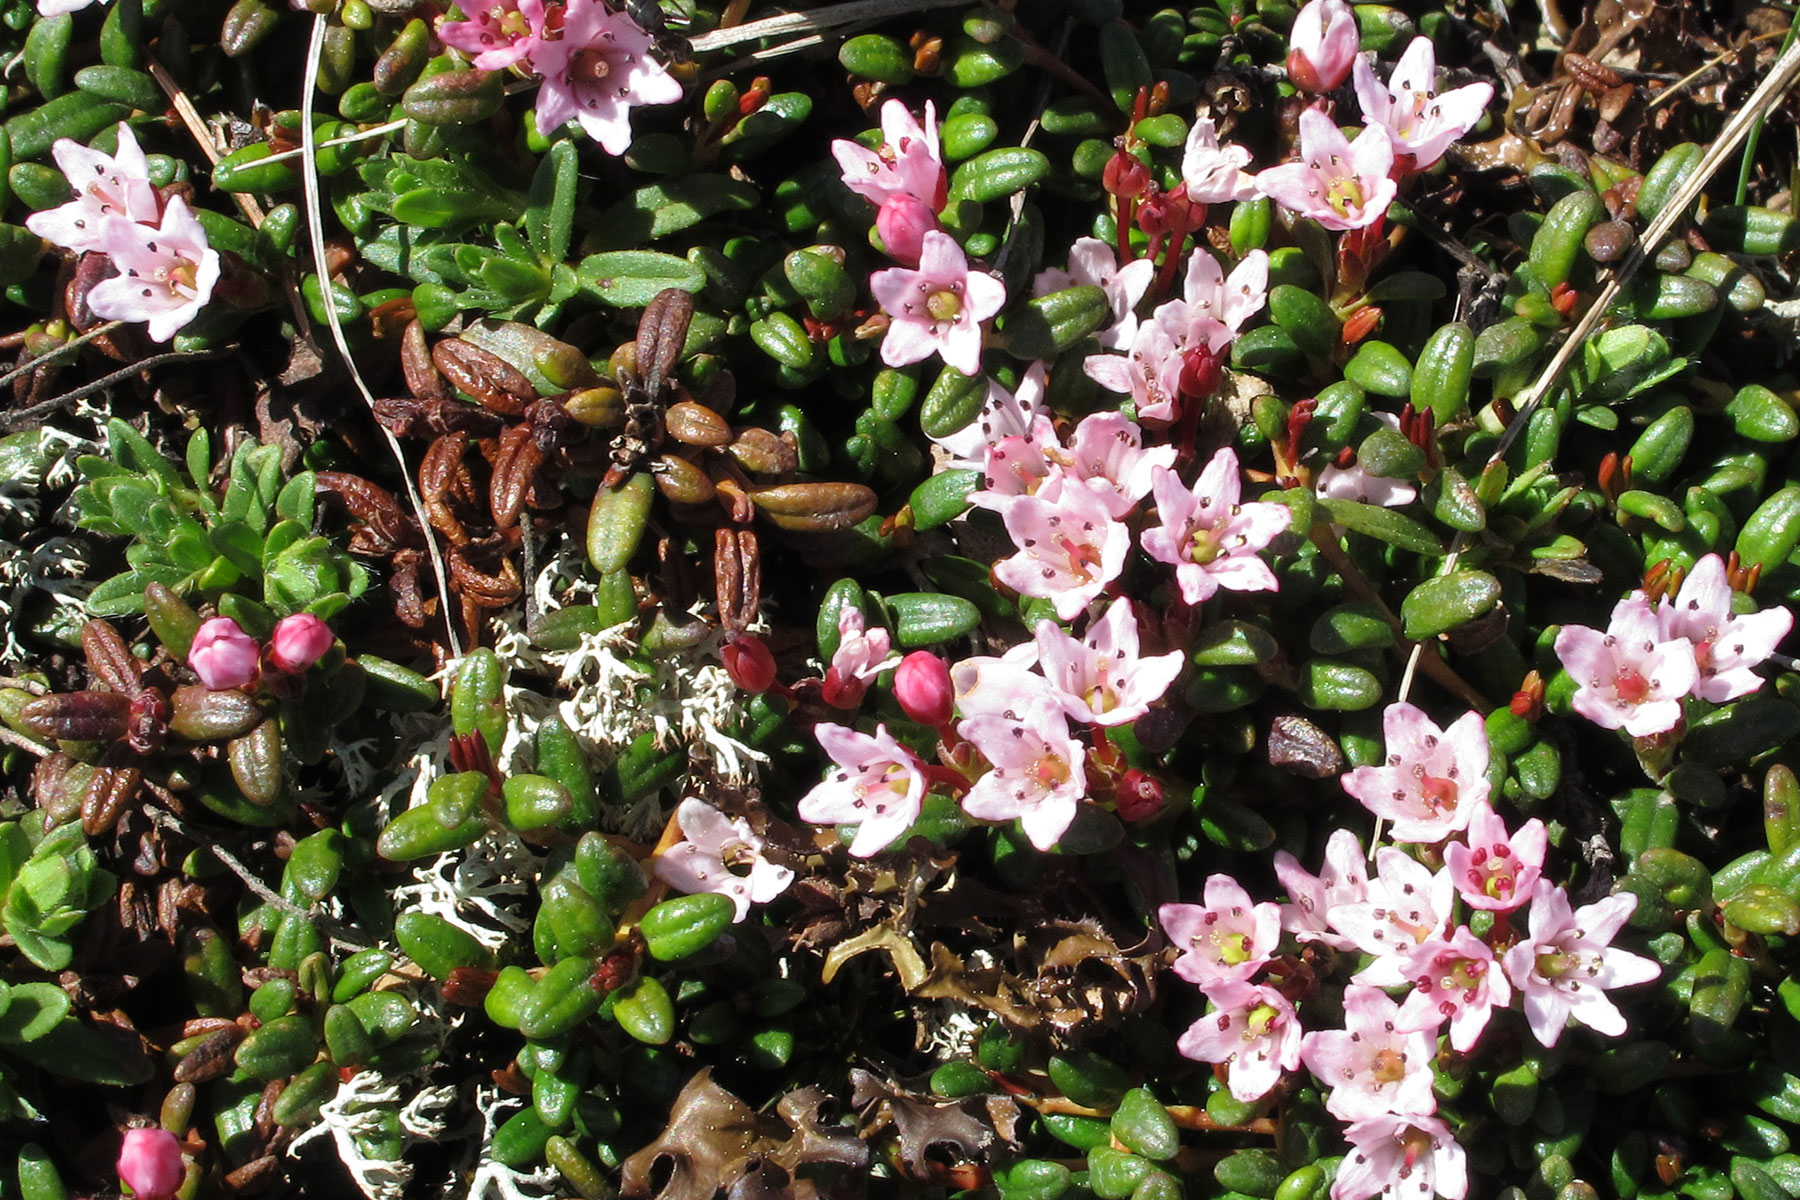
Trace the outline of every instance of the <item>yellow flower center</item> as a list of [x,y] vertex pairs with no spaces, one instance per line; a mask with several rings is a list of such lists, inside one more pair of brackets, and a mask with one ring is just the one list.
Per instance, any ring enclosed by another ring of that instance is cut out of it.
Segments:
[[1347,218],[1352,217],[1352,210],[1360,211],[1365,201],[1365,197],[1359,180],[1353,176],[1341,176],[1334,180],[1329,187],[1326,198],[1330,207],[1341,215]]
[[941,321],[952,320],[960,314],[963,306],[960,296],[953,290],[946,288],[940,288],[931,293],[925,303],[926,310],[934,320]]

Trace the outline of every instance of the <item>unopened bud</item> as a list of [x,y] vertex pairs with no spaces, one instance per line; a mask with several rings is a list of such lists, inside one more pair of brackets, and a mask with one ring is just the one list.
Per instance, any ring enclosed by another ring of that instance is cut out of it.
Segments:
[[775,683],[777,668],[773,655],[760,639],[749,635],[738,635],[721,647],[721,656],[727,673],[740,688],[752,694],[759,694],[768,690]]
[[896,699],[909,717],[917,722],[935,727],[945,725],[953,715],[954,689],[947,665],[940,657],[927,651],[917,651],[906,656],[896,669],[893,684]]

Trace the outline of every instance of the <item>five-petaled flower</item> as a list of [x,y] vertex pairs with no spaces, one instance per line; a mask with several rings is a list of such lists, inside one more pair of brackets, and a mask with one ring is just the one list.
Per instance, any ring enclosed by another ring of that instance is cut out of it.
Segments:
[[1438,161],[1448,148],[1479,121],[1493,94],[1493,87],[1486,82],[1475,83],[1440,94],[1436,90],[1436,62],[1431,40],[1419,36],[1412,41],[1396,65],[1386,88],[1378,81],[1367,60],[1358,55],[1353,66],[1355,89],[1366,125],[1383,130],[1390,139],[1396,155],[1411,155],[1414,169],[1425,169]]
[[1235,452],[1227,446],[1216,452],[1191,489],[1183,487],[1174,470],[1157,468],[1152,487],[1160,524],[1141,533],[1142,547],[1153,559],[1174,565],[1183,600],[1190,605],[1201,604],[1221,588],[1238,591],[1275,591],[1279,583],[1258,553],[1290,526],[1291,513],[1284,504],[1269,502],[1240,503],[1239,463]]
[[1674,598],[1664,596],[1657,605],[1658,636],[1662,641],[1684,639],[1691,645],[1699,677],[1692,694],[1711,703],[1722,703],[1760,689],[1762,681],[1753,669],[1768,658],[1793,626],[1792,612],[1783,605],[1748,614],[1734,614],[1732,607],[1733,590],[1728,581],[1725,565],[1717,554],[1705,555],[1694,564]]
[[52,148],[52,156],[75,191],[75,198],[53,209],[30,214],[25,221],[26,227],[47,241],[78,253],[106,248],[103,225],[110,217],[151,226],[157,225],[161,213],[159,196],[148,177],[147,159],[128,124],[118,124],[116,154],[109,155],[67,138],[59,139]]
[[1346,1029],[1307,1032],[1302,1047],[1302,1061],[1329,1090],[1326,1103],[1329,1112],[1348,1122],[1390,1114],[1421,1115],[1435,1111],[1432,1065],[1436,1052],[1436,1038],[1417,1022],[1410,1025],[1402,1018],[1399,1005],[1377,988],[1354,985],[1345,988],[1343,1004]]
[[1070,622],[1122,571],[1129,547],[1128,527],[1113,518],[1095,492],[1085,487],[1061,484],[1015,500],[1004,510],[1004,524],[1019,552],[993,566],[994,577],[1022,595],[1051,599],[1058,619]]
[[1455,842],[1446,847],[1445,858],[1460,895],[1471,907],[1493,911],[1511,911],[1523,905],[1531,898],[1547,851],[1548,833],[1542,821],[1532,818],[1509,836],[1504,823],[1488,803],[1476,804],[1467,827],[1467,843]]
[[1184,1056],[1197,1061],[1227,1065],[1228,1090],[1235,1099],[1247,1103],[1260,1099],[1276,1086],[1283,1072],[1301,1064],[1302,1028],[1291,1001],[1276,988],[1236,981],[1218,985],[1206,993],[1215,1006],[1178,1038],[1177,1048]]
[[1201,905],[1171,903],[1160,906],[1157,917],[1171,943],[1180,952],[1172,967],[1176,974],[1207,991],[1225,983],[1248,981],[1275,954],[1281,934],[1279,905],[1267,902],[1253,903],[1243,886],[1229,876],[1216,873],[1205,880]]
[[1310,0],[1298,13],[1289,31],[1287,69],[1290,80],[1300,91],[1316,94],[1328,92],[1338,87],[1349,74],[1360,45],[1360,35],[1354,14],[1347,0]]
[[1331,1200],[1362,1200],[1379,1195],[1385,1200],[1427,1200],[1434,1195],[1450,1200],[1462,1200],[1467,1191],[1466,1155],[1449,1127],[1437,1116],[1389,1114],[1353,1123],[1344,1132],[1352,1148],[1340,1166],[1331,1191]]
[[922,125],[899,100],[889,99],[881,109],[882,142],[877,150],[870,150],[854,141],[838,138],[830,148],[840,167],[845,186],[880,207],[896,196],[912,196],[934,213],[943,208],[946,199],[947,176],[940,152],[935,107],[927,101]]
[[685,838],[655,858],[655,876],[688,895],[709,892],[725,895],[735,903],[735,922],[744,921],[753,903],[767,903],[791,885],[795,872],[765,857],[766,843],[744,819],[729,817],[699,799],[689,797],[679,803],[674,817]]
[[1665,640],[1656,617],[1645,600],[1636,596],[1617,603],[1606,632],[1579,625],[1564,625],[1555,639],[1554,648],[1563,665],[1579,687],[1571,702],[1574,710],[1604,728],[1622,730],[1635,738],[1671,731],[1682,719],[1681,700],[1701,682],[1692,645],[1684,636]]
[[1506,951],[1502,964],[1509,981],[1521,993],[1528,1024],[1540,1043],[1554,1047],[1570,1017],[1602,1034],[1616,1037],[1626,1032],[1628,1023],[1604,991],[1658,979],[1662,968],[1654,961],[1610,945],[1638,904],[1635,893],[1621,892],[1574,910],[1565,889],[1541,878],[1530,902],[1529,935]]
[[1129,599],[1113,600],[1102,617],[1092,623],[1083,639],[1075,639],[1051,621],[1039,622],[1036,632],[1040,668],[1058,692],[1065,712],[1072,720],[1106,726],[1120,725],[1138,719],[1164,693],[1182,669],[1184,655],[1178,650],[1154,657],[1140,658],[1138,625]]
[[1185,145],[1182,166],[1182,175],[1189,200],[1207,204],[1251,199],[1257,195],[1255,177],[1243,170],[1253,160],[1249,149],[1233,144],[1221,144],[1217,137],[1215,124],[1209,116],[1196,119]]
[[1040,851],[1050,851],[1071,824],[1086,793],[1085,749],[1070,733],[1061,709],[1035,700],[1020,706],[1012,715],[982,713],[962,721],[957,730],[993,765],[963,797],[962,806],[970,816],[989,821],[1019,820],[1029,841]]
[[917,820],[925,790],[925,779],[918,756],[895,740],[884,725],[878,725],[873,736],[836,724],[821,723],[813,729],[816,739],[839,768],[799,800],[797,810],[801,819],[817,824],[853,824],[859,827],[848,851],[854,856],[865,858],[880,852]]
[[1430,843],[1441,841],[1467,826],[1476,805],[1486,800],[1490,790],[1486,774],[1490,758],[1485,722],[1479,713],[1466,712],[1447,728],[1440,728],[1416,706],[1403,702],[1388,706],[1383,715],[1383,732],[1388,757],[1382,766],[1360,766],[1342,778],[1342,787],[1378,817],[1392,822],[1392,835],[1397,841]]
[[163,343],[191,321],[208,301],[222,269],[219,253],[210,247],[204,230],[180,196],[169,198],[159,227],[111,216],[102,222],[100,250],[107,254],[122,274],[101,281],[89,291],[89,306],[96,315],[109,319],[146,322],[150,338]]
[[1394,160],[1394,149],[1386,131],[1366,127],[1353,143],[1348,142],[1329,116],[1317,108],[1308,108],[1299,116],[1300,160],[1268,168],[1256,176],[1259,189],[1287,209],[1314,220],[1327,229],[1340,231],[1364,228],[1381,219],[1397,194],[1397,184],[1389,176]]
[[1401,973],[1413,986],[1402,1007],[1402,1021],[1434,1028],[1448,1019],[1451,1046],[1461,1054],[1473,1050],[1495,1007],[1503,1008],[1510,1002],[1511,988],[1491,949],[1465,926],[1458,926],[1448,938],[1433,937],[1403,953]]
[[948,234],[935,230],[925,233],[917,270],[899,267],[876,272],[870,279],[871,292],[891,320],[880,350],[883,362],[892,367],[907,366],[939,352],[945,363],[969,376],[979,374],[982,337],[981,323],[997,314],[1005,302],[1006,286],[992,275],[971,269],[962,247]]
[[634,106],[672,104],[682,99],[682,85],[649,53],[654,41],[628,14],[609,12],[601,0],[570,0],[562,11],[561,37],[538,41],[530,53],[530,68],[543,77],[536,103],[537,127],[547,135],[573,119],[610,155],[623,155],[632,143],[629,111]]

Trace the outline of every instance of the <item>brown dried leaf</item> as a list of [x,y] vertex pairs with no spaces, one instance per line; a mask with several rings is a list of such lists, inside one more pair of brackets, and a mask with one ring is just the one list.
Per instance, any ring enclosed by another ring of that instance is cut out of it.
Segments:
[[[703,1068],[692,1077],[674,1102],[667,1127],[657,1139],[626,1160],[621,1166],[620,1193],[627,1198],[656,1196],[660,1200],[711,1200],[731,1170],[746,1158],[758,1139],[756,1114],[732,1094],[711,1081],[710,1069]],[[652,1174],[661,1160],[669,1159],[672,1170],[662,1191],[653,1193]]]
[[978,1159],[994,1141],[996,1132],[964,1107],[969,1102],[940,1103],[900,1091],[864,1069],[852,1068],[852,1103],[863,1112],[866,1135],[892,1126],[898,1138],[901,1161],[918,1179],[932,1179],[926,1159],[933,1146],[950,1148],[956,1162]]

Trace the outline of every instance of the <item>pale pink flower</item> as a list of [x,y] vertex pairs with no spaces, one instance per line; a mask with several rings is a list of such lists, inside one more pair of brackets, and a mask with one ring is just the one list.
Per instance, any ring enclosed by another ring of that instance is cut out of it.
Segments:
[[[1321,497],[1347,500],[1387,507],[1398,507],[1412,502],[1417,497],[1416,489],[1406,481],[1369,474],[1358,461],[1347,467],[1340,467],[1333,463],[1319,471],[1314,480],[1315,491]],[[1395,413],[1375,412],[1374,418],[1398,433],[1400,420]]]
[[1701,678],[1691,643],[1681,636],[1664,641],[1656,616],[1643,598],[1629,598],[1616,604],[1606,632],[1578,625],[1563,625],[1554,642],[1555,653],[1579,687],[1571,703],[1574,710],[1605,729],[1622,729],[1635,738],[1672,730],[1682,719],[1681,699],[1697,687]]
[[257,678],[261,648],[232,618],[216,617],[202,623],[191,641],[187,663],[209,690],[226,690],[245,686]]
[[1076,426],[1066,453],[1052,454],[1063,465],[1065,481],[1080,484],[1096,494],[1114,518],[1124,519],[1151,490],[1155,470],[1172,468],[1178,451],[1171,444],[1145,449],[1140,427],[1120,412],[1110,411],[1088,415]]
[[936,230],[925,233],[918,270],[898,267],[876,272],[870,279],[871,292],[891,320],[880,351],[884,363],[893,367],[905,366],[939,353],[945,363],[970,376],[980,373],[981,323],[997,314],[1005,302],[1005,286],[997,277],[970,269],[964,250],[950,235]]
[[1777,606],[1753,614],[1733,614],[1732,590],[1727,579],[1725,565],[1717,554],[1707,554],[1696,562],[1674,598],[1661,597],[1656,612],[1660,640],[1686,639],[1692,647],[1699,678],[1692,694],[1711,703],[1722,703],[1758,690],[1763,682],[1753,669],[1771,656],[1792,627],[1793,617],[1789,608]]
[[714,893],[730,897],[736,906],[735,922],[742,922],[748,915],[752,904],[771,901],[793,883],[794,871],[765,858],[766,842],[741,818],[730,818],[697,798],[683,798],[674,815],[684,838],[655,859],[654,875],[674,888],[687,894]]
[[845,186],[879,206],[895,195],[911,195],[935,212],[945,207],[948,179],[941,157],[934,104],[927,102],[922,126],[901,101],[891,99],[884,104],[880,115],[884,141],[875,152],[847,139],[834,140],[831,149],[841,169]]
[[981,714],[962,721],[957,730],[993,765],[962,798],[962,807],[970,816],[987,821],[1020,820],[1027,837],[1040,852],[1052,849],[1074,819],[1086,791],[1085,750],[1071,735],[1060,708],[1033,702],[1018,710],[1017,719],[998,714]]
[[474,7],[467,20],[451,21],[439,17],[436,34],[442,43],[467,55],[475,68],[486,71],[504,70],[522,62],[528,67],[537,66],[539,48],[556,36],[545,29],[546,11],[542,0],[470,0]]
[[54,17],[81,10],[96,2],[96,0],[38,0],[37,9],[39,17]]
[[[1046,373],[1044,362],[1034,362],[1020,381],[1016,392],[1009,392],[990,377],[987,381],[987,395],[975,419],[955,433],[931,438],[948,456],[944,469],[971,469],[985,471],[989,469],[988,449],[1011,437],[1037,437],[1041,446],[1054,445],[1055,438],[1049,423],[1049,411],[1045,403]],[[1037,426],[1040,418],[1044,420],[1042,430]]]
[[1258,194],[1254,176],[1243,170],[1253,160],[1250,150],[1238,145],[1221,145],[1217,137],[1215,124],[1209,116],[1196,119],[1186,143],[1182,164],[1182,175],[1189,200],[1209,204],[1252,199]]
[[1327,839],[1325,864],[1318,877],[1306,872],[1292,855],[1284,850],[1276,850],[1273,862],[1276,875],[1288,892],[1291,903],[1281,906],[1282,926],[1301,940],[1322,942],[1338,950],[1351,950],[1356,944],[1350,939],[1332,931],[1326,915],[1332,908],[1364,901],[1369,882],[1365,856],[1355,834],[1348,829],[1338,829]]
[[117,1173],[121,1184],[130,1189],[136,1200],[168,1200],[179,1188],[185,1179],[185,1164],[179,1141],[172,1133],[160,1128],[132,1128],[125,1132],[117,1164]]
[[837,707],[852,708],[861,703],[867,687],[881,672],[897,665],[901,657],[891,652],[891,634],[879,626],[865,630],[865,619],[860,609],[847,606],[840,610],[838,618],[839,643],[824,678],[823,695],[827,702]]
[[1060,698],[1045,678],[1034,671],[1038,651],[1034,642],[1024,642],[1012,647],[1002,656],[972,656],[954,664],[949,670],[956,695],[956,708],[964,718],[980,715],[1000,715],[1016,722],[1021,711],[1033,705],[1060,709]]
[[1442,1119],[1434,1116],[1388,1114],[1351,1124],[1344,1133],[1352,1148],[1340,1166],[1331,1192],[1331,1200],[1363,1200],[1380,1195],[1385,1200],[1427,1200],[1434,1195],[1450,1200],[1464,1200],[1468,1184],[1465,1152]]
[[1529,820],[1510,836],[1503,821],[1485,801],[1475,806],[1467,830],[1467,844],[1452,842],[1445,850],[1445,860],[1461,897],[1473,908],[1505,912],[1521,907],[1531,897],[1547,851],[1547,831],[1541,820]]
[[1332,926],[1351,939],[1355,946],[1375,958],[1353,977],[1356,982],[1377,987],[1398,987],[1406,981],[1403,971],[1406,954],[1418,945],[1444,933],[1455,903],[1455,890],[1448,870],[1434,872],[1396,847],[1384,846],[1375,852],[1376,874],[1367,884],[1364,899],[1330,907],[1325,915]]
[[[1188,338],[1190,343],[1200,343],[1203,334],[1213,349],[1221,349],[1230,342],[1246,321],[1266,306],[1269,261],[1267,253],[1259,249],[1250,251],[1226,276],[1216,258],[1203,247],[1197,247],[1191,256],[1184,284],[1184,295],[1187,319],[1199,326]],[[1222,337],[1211,323],[1221,324],[1226,332]]]
[[993,565],[994,577],[1021,595],[1051,599],[1058,619],[1072,621],[1122,570],[1131,543],[1126,525],[1113,519],[1095,493],[1083,487],[1062,487],[1019,498],[1004,511],[1003,521],[1019,552]]
[[1148,658],[1139,658],[1139,630],[1129,599],[1115,599],[1100,618],[1091,624],[1082,640],[1075,639],[1051,621],[1040,621],[1035,632],[1040,666],[1049,682],[1058,690],[1063,709],[1071,720],[1105,726],[1119,725],[1134,721],[1161,697],[1180,672],[1185,658],[1179,650]]
[[1367,60],[1357,55],[1353,66],[1355,89],[1366,126],[1381,129],[1391,140],[1395,154],[1412,155],[1414,169],[1422,170],[1438,162],[1450,145],[1467,133],[1480,119],[1494,92],[1491,85],[1482,81],[1439,94],[1436,89],[1436,62],[1431,40],[1419,36],[1412,41],[1396,65],[1386,88],[1380,84]]
[[1210,598],[1220,588],[1237,591],[1273,591],[1279,587],[1275,575],[1257,554],[1290,526],[1291,515],[1286,505],[1270,502],[1240,503],[1241,489],[1237,456],[1229,446],[1217,451],[1191,489],[1185,488],[1174,471],[1159,467],[1154,474],[1153,488],[1160,524],[1142,531],[1142,548],[1154,559],[1174,566],[1184,602],[1195,606]]
[[[970,495],[970,504],[1004,514],[1016,499],[1038,493],[1053,479],[1060,478],[1062,471],[1058,459],[1063,457],[1053,426],[1047,417],[1038,416],[1026,433],[1005,435],[985,451],[982,486]],[[1044,497],[1050,499],[1057,493],[1053,490]]]
[[1227,1064],[1228,1089],[1234,1098],[1246,1104],[1261,1098],[1276,1086],[1284,1071],[1296,1069],[1301,1063],[1302,1028],[1291,1002],[1275,988],[1241,982],[1224,983],[1206,993],[1214,1007],[1178,1038],[1177,1047],[1184,1056],[1196,1061]]
[[1441,841],[1466,827],[1477,805],[1485,801],[1491,789],[1486,773],[1489,763],[1489,748],[1484,720],[1478,713],[1466,712],[1447,728],[1440,728],[1418,707],[1403,701],[1384,710],[1383,727],[1387,756],[1384,766],[1360,766],[1343,777],[1342,786],[1376,816],[1392,823],[1392,836],[1396,841],[1431,843]]
[[629,113],[632,106],[674,104],[682,98],[681,84],[649,53],[655,42],[628,14],[608,12],[601,0],[567,0],[560,39],[539,42],[531,49],[531,68],[542,77],[536,105],[537,127],[546,137],[573,119],[610,155],[622,156],[632,143]]
[[222,265],[218,252],[210,248],[206,234],[181,197],[170,197],[159,226],[144,225],[115,215],[102,222],[100,251],[105,252],[122,274],[101,281],[89,291],[89,307],[97,315],[110,320],[145,321],[150,338],[164,343],[195,317],[210,298]]
[[1206,879],[1201,904],[1171,903],[1159,906],[1158,919],[1171,943],[1180,952],[1171,969],[1178,975],[1206,991],[1231,982],[1246,982],[1275,955],[1281,935],[1279,906],[1271,902],[1253,903],[1246,890],[1229,875],[1215,874]]
[[1351,5],[1344,0],[1311,0],[1299,12],[1289,32],[1289,53],[1286,64],[1290,81],[1303,92],[1317,94],[1332,91],[1349,75],[1360,46],[1360,36]]
[[917,266],[922,253],[925,234],[942,229],[935,214],[925,202],[907,194],[898,194],[883,202],[876,216],[876,229],[889,256],[903,264]]
[[52,148],[53,157],[76,194],[74,199],[56,208],[30,214],[24,222],[29,230],[50,242],[78,253],[103,249],[102,226],[108,217],[122,217],[129,221],[153,226],[159,221],[160,203],[156,190],[148,178],[146,158],[129,125],[119,123],[117,153],[111,156],[68,138],[58,139]]
[[1325,228],[1339,231],[1363,228],[1382,218],[1397,194],[1397,185],[1389,176],[1395,154],[1387,133],[1366,127],[1353,144],[1347,142],[1330,117],[1313,107],[1299,114],[1301,153],[1299,160],[1269,168],[1257,175],[1258,188],[1288,210],[1317,221]]
[[1083,237],[1076,240],[1070,250],[1068,271],[1049,268],[1039,273],[1033,283],[1033,296],[1042,296],[1074,286],[1099,286],[1108,296],[1112,323],[1098,335],[1098,342],[1103,349],[1114,350],[1129,346],[1136,336],[1138,321],[1134,311],[1153,279],[1156,267],[1150,259],[1140,258],[1119,268],[1113,248],[1099,239]]
[[271,662],[281,670],[291,672],[304,671],[331,649],[335,639],[327,624],[312,614],[300,613],[282,619],[275,627],[271,636],[269,651]]
[[1345,1030],[1315,1030],[1306,1034],[1302,1046],[1302,1061],[1329,1090],[1325,1107],[1347,1123],[1389,1114],[1424,1115],[1436,1111],[1431,1067],[1436,1054],[1436,1037],[1415,1024],[1409,1027],[1402,1019],[1398,1004],[1377,988],[1353,985],[1344,991]]
[[1433,937],[1405,953],[1401,973],[1414,985],[1402,1007],[1402,1022],[1432,1029],[1448,1019],[1452,1047],[1463,1054],[1473,1050],[1494,1009],[1508,1006],[1512,990],[1490,948],[1465,926],[1458,926],[1448,939]]
[[813,729],[818,742],[839,768],[800,799],[796,810],[802,819],[815,824],[854,824],[859,828],[848,850],[852,856],[868,858],[887,847],[917,820],[927,784],[917,756],[891,736],[884,725],[878,725],[873,736],[836,724],[820,723]]
[[1083,358],[1083,372],[1109,390],[1131,398],[1139,420],[1169,423],[1176,418],[1176,400],[1181,396],[1188,328],[1183,301],[1172,301],[1158,308],[1150,320],[1140,323],[1127,354],[1096,354]]
[[1570,1018],[1606,1036],[1616,1037],[1627,1032],[1627,1021],[1605,994],[1605,990],[1653,981],[1662,974],[1656,961],[1610,946],[1612,941],[1635,909],[1638,898],[1631,892],[1620,892],[1573,911],[1565,889],[1545,879],[1540,879],[1533,894],[1529,915],[1530,935],[1507,951],[1502,962],[1508,979],[1522,994],[1527,1021],[1539,1042],[1554,1047]]

